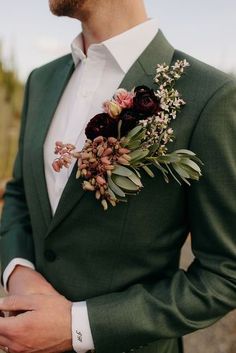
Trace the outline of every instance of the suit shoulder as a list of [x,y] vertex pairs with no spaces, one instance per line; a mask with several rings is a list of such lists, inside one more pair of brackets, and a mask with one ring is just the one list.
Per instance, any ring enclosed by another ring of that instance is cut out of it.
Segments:
[[186,59],[189,62],[190,66],[188,69],[188,76],[192,83],[192,85],[204,87],[205,88],[205,92],[209,92],[209,94],[216,92],[219,89],[229,83],[236,84],[236,80],[233,76],[226,73],[195,58],[183,52],[176,50],[174,56],[173,61]]
[[67,54],[41,66],[33,70],[32,74],[33,78],[41,78],[41,80],[44,76],[48,77],[58,70],[66,65],[71,65],[73,62],[72,56],[71,54]]

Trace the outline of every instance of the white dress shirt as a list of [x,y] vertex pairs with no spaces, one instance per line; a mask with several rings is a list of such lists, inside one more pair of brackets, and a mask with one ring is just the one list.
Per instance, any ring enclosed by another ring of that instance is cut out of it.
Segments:
[[[143,23],[132,28],[127,31],[98,44],[93,44],[88,48],[87,57],[84,53],[83,46],[82,34],[76,37],[71,46],[73,59],[75,64],[75,70],[62,96],[54,116],[47,135],[44,146],[44,155],[45,173],[47,186],[52,212],[54,214],[65,186],[73,168],[73,163],[69,169],[62,169],[60,173],[56,173],[52,167],[52,163],[55,158],[54,149],[56,140],[74,144],[78,150],[82,149],[86,138],[85,133],[85,128],[90,119],[97,114],[102,112],[102,105],[104,101],[111,98],[130,68],[149,44],[158,32],[158,25],[156,20],[151,19]],[[89,322],[86,302],[79,302],[72,305],[72,333],[73,349],[77,352],[82,353],[94,348],[94,345]],[[8,279],[16,265],[21,265],[34,268],[33,264],[24,259],[17,258],[12,260],[4,271],[3,280],[6,289]]]

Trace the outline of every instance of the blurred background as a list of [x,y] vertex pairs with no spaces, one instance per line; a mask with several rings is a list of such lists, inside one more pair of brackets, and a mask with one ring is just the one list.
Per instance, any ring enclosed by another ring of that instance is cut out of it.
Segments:
[[[15,157],[20,121],[20,115],[25,81],[31,70],[70,51],[70,44],[76,35],[80,32],[81,28],[78,21],[66,18],[58,18],[51,15],[48,9],[48,0],[32,1],[33,0],[9,1],[0,0],[0,149],[0,210],[2,205],[1,199],[6,181],[10,178],[13,162]],[[163,31],[173,46],[232,75],[236,75],[236,0],[200,0],[196,1],[182,0],[178,1],[150,0],[145,0],[150,17],[158,18],[160,27]],[[232,312],[227,317],[208,329],[186,336],[185,341],[185,353],[236,353],[236,313]],[[186,268],[192,258],[189,240],[185,246],[182,258],[182,266]]]

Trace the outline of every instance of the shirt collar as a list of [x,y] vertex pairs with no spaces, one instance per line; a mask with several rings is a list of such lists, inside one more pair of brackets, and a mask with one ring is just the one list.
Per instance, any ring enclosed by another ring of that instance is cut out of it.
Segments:
[[71,45],[72,56],[75,66],[77,66],[79,62],[87,58],[83,50],[84,47],[83,42],[83,37],[81,32],[73,41]]
[[[158,23],[156,19],[150,19],[120,34],[100,43],[91,45],[88,50],[88,58],[91,53],[108,52],[117,63],[125,74],[142,53],[156,35],[158,31]],[[73,60],[76,67],[80,61],[86,59],[83,49],[83,39],[82,33],[76,37],[72,43],[71,47]]]

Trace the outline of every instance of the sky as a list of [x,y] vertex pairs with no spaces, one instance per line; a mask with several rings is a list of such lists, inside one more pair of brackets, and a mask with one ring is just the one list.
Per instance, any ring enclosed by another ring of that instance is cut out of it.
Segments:
[[[236,72],[236,0],[180,0],[176,1],[156,0],[145,0],[149,16],[158,19],[159,26],[174,47],[227,72]],[[17,69],[21,80],[25,80],[29,74],[31,70],[70,51],[71,42],[81,29],[79,21],[67,18],[59,18],[51,14],[48,8],[48,0],[0,0],[0,39],[4,61],[10,68],[13,64]],[[12,58],[14,52],[14,61]]]

